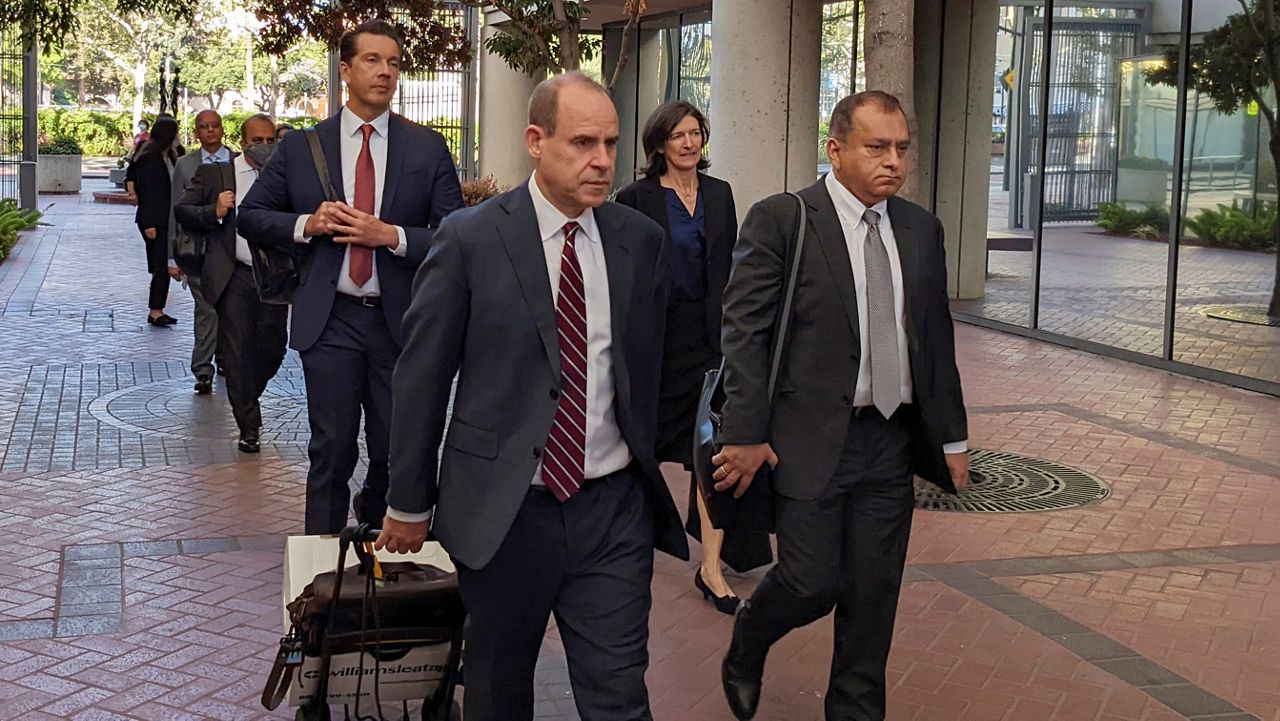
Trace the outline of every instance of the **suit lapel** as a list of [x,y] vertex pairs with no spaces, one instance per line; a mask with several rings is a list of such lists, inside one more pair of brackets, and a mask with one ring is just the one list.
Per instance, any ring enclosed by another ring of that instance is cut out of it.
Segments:
[[817,245],[822,251],[842,302],[855,343],[854,348],[859,347],[860,337],[857,300],[851,261],[844,232],[836,210],[825,186],[825,180],[819,180],[816,184],[801,192],[808,205],[810,213],[809,220],[816,237]]
[[401,184],[398,180],[403,170],[406,153],[401,147],[403,140],[402,136],[403,130],[398,116],[393,113],[388,120],[387,157],[383,186],[382,202],[378,214],[380,218],[385,218],[394,201],[396,192]]
[[918,345],[912,316],[913,298],[918,287],[919,271],[919,255],[915,229],[912,224],[911,214],[903,201],[895,196],[889,199],[888,210],[899,258],[902,275],[905,320],[904,321],[910,347],[913,351]]
[[643,207],[639,209],[661,225],[665,233],[669,236],[670,232],[668,215],[666,206],[665,192],[658,179],[646,179],[642,186]]
[[345,195],[345,184],[342,173],[342,164],[341,113],[332,117],[332,122],[327,125],[323,122],[317,126],[329,171],[333,189],[339,200],[347,202]]
[[545,256],[539,235],[537,219],[527,185],[523,184],[503,198],[499,206],[508,214],[499,221],[498,230],[518,280],[528,308],[532,314],[554,375],[559,378],[559,352],[555,312]]
[[619,219],[615,217],[612,207],[607,203],[595,209],[594,214],[603,247],[609,288],[612,360],[617,391],[623,408],[629,408],[629,376],[626,365],[626,356],[621,339],[627,338],[627,328],[634,281],[634,268],[628,235]]

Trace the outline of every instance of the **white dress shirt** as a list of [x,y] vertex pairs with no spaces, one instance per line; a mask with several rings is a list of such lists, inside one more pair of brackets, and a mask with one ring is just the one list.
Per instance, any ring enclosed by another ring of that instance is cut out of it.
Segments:
[[[343,184],[343,192],[347,205],[354,206],[357,161],[363,145],[363,134],[361,129],[365,122],[344,106],[340,115],[340,156]],[[390,121],[390,109],[370,122],[374,129],[368,142],[375,173],[374,215],[380,215],[386,180],[388,145],[387,135]],[[349,246],[345,253],[337,284],[338,292],[353,296],[380,296],[381,292],[377,271],[377,257],[374,253],[371,278],[362,286],[357,286],[349,274],[350,252]],[[305,225],[312,215],[308,214],[299,217],[295,227],[295,242],[306,243],[311,239],[304,234]],[[395,256],[404,257],[408,250],[407,235],[402,227],[395,226],[400,241],[392,251]]]
[[222,146],[217,152],[212,154],[201,148],[201,163],[227,163],[232,161],[231,152],[226,146]]
[[[886,199],[869,208],[842,184],[838,180],[833,173],[827,173],[825,184],[838,214],[848,250],[854,280],[860,340],[860,359],[870,359],[868,317],[867,284],[864,248],[868,227],[863,217],[868,208],[879,214],[878,226],[880,237],[888,256],[894,297],[894,312],[898,350],[900,386],[900,403],[907,404],[914,402],[914,392],[905,322],[905,297],[901,262]],[[869,362],[860,362],[856,381],[853,405],[857,407],[873,405]],[[967,441],[944,444],[944,453],[964,453],[967,449]]]
[[[557,302],[565,237],[564,226],[571,221],[579,224],[574,246],[581,266],[587,307],[587,358],[585,479],[595,479],[624,469],[633,459],[616,420],[615,409],[616,402],[612,356],[611,306],[604,250],[592,209],[588,208],[576,218],[568,218],[547,199],[538,187],[536,173],[527,184],[536,215],[552,296],[552,307]],[[408,513],[389,508],[388,515],[395,520],[412,523],[427,521],[432,512]],[[532,479],[532,485],[543,485],[540,462]],[[558,369],[560,359],[552,359]]]
[[[557,303],[565,238],[564,225],[569,222],[579,223],[574,244],[582,270],[587,310],[587,358],[585,479],[594,479],[622,470],[631,462],[632,456],[617,424],[615,413],[615,388],[612,355],[611,305],[604,250],[592,208],[588,208],[576,218],[568,218],[546,198],[539,187],[536,172],[528,184],[538,224],[552,295],[552,307]],[[533,484],[542,485],[540,463],[533,479]],[[554,359],[558,368],[559,359]]]
[[[234,159],[232,163],[235,173],[236,194],[235,207],[239,208],[258,176],[258,171],[251,166],[243,154]],[[248,242],[237,232],[236,239],[235,256],[237,261],[250,266],[252,261]]]

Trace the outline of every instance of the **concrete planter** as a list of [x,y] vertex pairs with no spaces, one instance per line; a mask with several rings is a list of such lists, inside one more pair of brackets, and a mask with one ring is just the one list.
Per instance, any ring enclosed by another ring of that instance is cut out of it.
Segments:
[[1120,167],[1117,171],[1116,186],[1116,201],[1121,202],[1148,204],[1164,204],[1168,203],[1167,188],[1168,172],[1163,170],[1151,170]]
[[1003,156],[1005,153],[1006,144],[1003,142],[993,142],[991,146],[991,152],[992,156]]
[[109,170],[109,181],[118,188],[122,188],[125,186],[127,170],[126,168],[113,168]]
[[45,193],[77,193],[81,191],[81,155],[39,155],[37,168],[38,184],[38,192]]

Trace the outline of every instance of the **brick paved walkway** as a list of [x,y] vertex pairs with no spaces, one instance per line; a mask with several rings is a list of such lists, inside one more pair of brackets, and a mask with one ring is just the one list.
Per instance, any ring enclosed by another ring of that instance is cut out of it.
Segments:
[[[268,392],[264,452],[257,458],[238,456],[224,394],[194,398],[186,360],[190,345],[191,299],[175,285],[169,311],[183,322],[169,331],[146,326],[144,255],[127,208],[87,204],[63,197],[54,199],[50,226],[25,235],[13,257],[0,266],[0,509],[0,526],[13,534],[0,542],[0,719],[215,719],[288,719],[290,711],[265,712],[256,702],[280,631],[279,594],[283,537],[300,531],[306,419],[298,364],[292,355]],[[1100,476],[1112,489],[1108,499],[1085,508],[1037,514],[917,513],[890,672],[892,721],[1115,721],[1192,719],[1280,721],[1280,401],[963,325],[958,337],[975,446],[1048,458]],[[717,689],[718,665],[730,625],[691,589],[693,566],[662,557],[657,562],[650,684],[656,718],[667,721],[725,721],[731,718]],[[761,720],[818,720],[829,659],[829,619],[786,637],[770,656]],[[539,679],[539,719],[576,720],[555,628],[549,629]],[[668,469],[677,498],[686,494],[681,473]],[[732,577],[746,593],[760,576]]]

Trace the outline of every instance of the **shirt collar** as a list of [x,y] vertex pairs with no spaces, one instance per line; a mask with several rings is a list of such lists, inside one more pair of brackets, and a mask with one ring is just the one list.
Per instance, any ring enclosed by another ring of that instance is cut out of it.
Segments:
[[[346,106],[344,106],[341,113],[341,129],[344,137],[356,136],[365,122]],[[368,123],[374,127],[375,133],[382,137],[387,137],[390,114],[389,109]]]
[[243,153],[241,154],[235,157],[232,162],[234,168],[237,173],[258,173],[249,163]]
[[230,158],[230,150],[224,145],[216,153],[210,153],[202,148],[200,150],[202,162],[207,162],[211,159],[217,162],[227,162]]
[[[844,217],[845,221],[855,227],[862,222],[863,217],[868,207],[843,185],[835,176],[834,172],[829,172],[825,180],[826,186],[838,213]],[[877,212],[882,220],[887,219],[887,200],[883,200],[868,208]]]
[[594,218],[593,208],[587,208],[577,218],[569,218],[558,209],[546,198],[537,184],[535,171],[528,182],[529,193],[532,199],[542,242],[546,242],[554,238],[567,222],[575,222],[579,223],[579,233],[590,241],[600,243],[600,238]]

